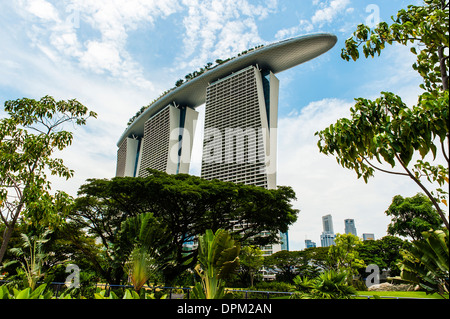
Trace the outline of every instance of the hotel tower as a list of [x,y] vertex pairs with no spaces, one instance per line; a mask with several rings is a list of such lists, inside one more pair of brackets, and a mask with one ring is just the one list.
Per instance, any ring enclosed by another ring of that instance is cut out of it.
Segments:
[[[322,33],[293,38],[257,48],[210,69],[198,76],[173,89],[155,101],[136,118],[121,136],[118,142],[116,176],[148,176],[147,169],[151,168],[172,174],[189,173],[194,134],[198,117],[197,107],[205,104],[205,116],[201,177],[209,180],[213,179],[262,187],[269,189],[276,189],[276,163],[279,81],[275,74],[313,59],[331,49],[338,39],[332,34]],[[266,255],[288,248],[287,234],[280,234],[282,244],[262,248]]]

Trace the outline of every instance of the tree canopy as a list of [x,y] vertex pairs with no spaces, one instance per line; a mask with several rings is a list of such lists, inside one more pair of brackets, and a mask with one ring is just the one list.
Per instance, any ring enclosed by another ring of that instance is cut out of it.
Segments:
[[192,267],[196,263],[197,250],[187,250],[186,245],[208,229],[215,232],[219,229],[227,230],[241,242],[249,244],[265,245],[279,241],[279,232],[286,232],[289,226],[296,221],[298,210],[292,208],[291,201],[295,199],[295,194],[290,187],[280,186],[276,189],[270,190],[250,185],[238,184],[216,180],[210,181],[185,174],[170,175],[153,169],[148,177],[117,177],[110,180],[92,179],[80,188],[76,211],[72,214],[71,219],[87,228],[91,234],[99,237],[112,256],[120,241],[117,233],[124,221],[142,214],[151,213],[158,226],[155,231],[166,228],[170,249],[165,251],[171,253],[174,262],[164,268],[166,278],[172,278],[185,269]]
[[440,218],[428,197],[421,193],[418,194],[410,198],[403,198],[402,196],[398,195],[394,197],[391,204],[386,212],[386,215],[391,217],[391,222],[388,226],[388,234],[393,235],[397,235],[405,237],[410,237],[414,240],[418,240],[422,238],[422,232],[432,229],[436,230],[442,228],[442,222]]

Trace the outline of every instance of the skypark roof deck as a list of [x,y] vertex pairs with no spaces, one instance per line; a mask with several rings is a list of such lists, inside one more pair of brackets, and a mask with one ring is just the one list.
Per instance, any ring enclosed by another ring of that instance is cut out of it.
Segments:
[[133,136],[143,136],[145,123],[148,119],[168,105],[174,103],[178,105],[187,106],[195,108],[205,103],[206,95],[206,89],[209,84],[251,65],[258,65],[260,69],[266,69],[270,70],[275,74],[283,71],[308,61],[330,50],[337,41],[336,35],[325,33],[320,33],[296,37],[270,44],[249,52],[210,69],[195,78],[188,81],[179,86],[157,100],[149,107],[124,131],[117,144],[119,146],[125,138]]

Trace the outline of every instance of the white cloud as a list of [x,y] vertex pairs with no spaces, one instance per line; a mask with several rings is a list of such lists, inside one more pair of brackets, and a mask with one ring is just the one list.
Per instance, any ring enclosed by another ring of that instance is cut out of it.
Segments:
[[[126,1],[122,0],[102,1],[73,0],[66,4],[56,3],[52,4],[43,0],[18,1],[18,12],[22,18],[31,22],[26,31],[33,45],[47,55],[52,61],[73,63],[75,61],[88,72],[101,73],[141,87],[152,88],[152,84],[145,78],[143,68],[137,63],[126,49],[126,45],[129,32],[144,24],[153,25],[158,18],[164,18],[176,12],[180,9],[177,1],[154,1],[136,0]],[[83,33],[92,32],[86,28],[88,26],[97,33],[87,41],[82,42],[80,38]]]
[[301,19],[298,25],[288,28],[282,29],[277,32],[275,36],[276,39],[283,39],[297,35],[302,32],[305,33],[309,33],[313,31],[314,27],[312,23],[309,20]]
[[354,12],[354,8],[348,8],[349,3],[350,5],[350,0],[332,0],[329,4],[315,0],[313,0],[312,4],[320,7],[313,14],[310,19],[300,19],[298,25],[292,27],[284,28],[278,31],[275,36],[276,39],[284,39],[290,37],[295,36],[301,33],[310,33],[314,30],[321,27],[325,24],[331,24],[339,15],[346,14],[351,14]]
[[331,23],[336,16],[344,11],[350,3],[350,0],[332,0],[329,5],[321,9],[317,10],[313,16],[312,15],[311,22],[314,24],[319,24],[319,25],[325,22],[330,23]]
[[295,250],[304,248],[304,240],[306,236],[320,246],[320,235],[322,229],[321,217],[330,213],[333,217],[335,233],[344,233],[344,218],[354,218],[359,237],[364,233],[375,233],[376,238],[380,238],[386,235],[387,226],[390,221],[384,213],[395,195],[412,196],[421,190],[410,179],[379,173],[366,184],[356,177],[356,173],[340,166],[333,156],[327,156],[319,152],[317,145],[318,138],[313,134],[336,122],[338,118],[349,117],[349,110],[354,102],[335,99],[326,99],[312,102],[301,110],[300,114],[287,117],[280,118],[278,124],[278,185],[288,185],[293,187],[298,199],[294,206],[301,210],[297,222],[289,229],[290,249]]
[[120,54],[118,49],[113,42],[109,42],[89,41],[86,45],[87,49],[85,53],[80,57],[80,62],[83,67],[91,69],[98,73],[102,73],[104,69],[105,70],[109,70],[113,72],[120,69],[120,65],[122,61]]
[[[201,1],[197,0],[182,0],[182,4],[187,8],[187,14],[183,20],[185,30],[185,37],[183,41],[184,47],[183,53],[180,59],[180,68],[188,67],[197,67],[204,64],[210,60],[212,62],[218,58],[227,58],[253,46],[265,43],[259,35],[256,21],[267,17],[269,13],[276,10],[277,1],[273,0],[267,1],[262,4],[254,4],[246,0],[232,0],[228,1],[210,0]],[[185,63],[186,59],[190,61]]]
[[59,19],[58,13],[54,6],[50,3],[44,0],[30,0],[26,5],[26,10],[33,14],[39,18],[46,20],[58,21]]

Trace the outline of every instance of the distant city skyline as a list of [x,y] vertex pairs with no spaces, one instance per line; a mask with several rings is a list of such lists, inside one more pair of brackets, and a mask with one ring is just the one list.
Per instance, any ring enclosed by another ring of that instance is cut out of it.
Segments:
[[[355,220],[350,218],[344,219],[344,232],[334,232],[334,226],[332,214],[328,214],[323,216],[322,217],[322,224],[323,230],[320,236],[321,247],[327,247],[335,244],[334,240],[335,240],[337,234],[352,234],[358,237],[356,227]],[[375,240],[375,233],[363,233],[359,238],[363,240]],[[305,239],[305,248],[315,247],[316,243],[309,239]]]

